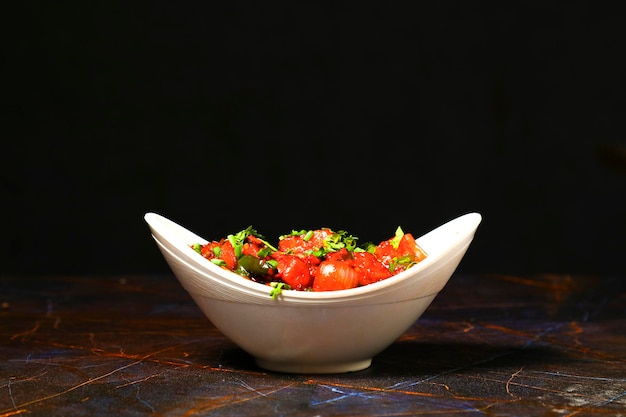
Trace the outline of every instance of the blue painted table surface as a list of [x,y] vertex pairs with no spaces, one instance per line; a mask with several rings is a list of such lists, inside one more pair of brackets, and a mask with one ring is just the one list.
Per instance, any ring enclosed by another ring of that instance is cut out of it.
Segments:
[[224,337],[202,314],[173,276],[60,276],[36,277],[0,276],[0,417],[21,415],[36,416],[392,416],[416,415],[513,416],[626,416],[626,277],[605,277],[554,275],[513,276],[492,274],[454,275],[423,316],[396,342],[374,358],[371,368],[360,372],[330,375],[294,375],[269,372],[256,367],[252,358]]

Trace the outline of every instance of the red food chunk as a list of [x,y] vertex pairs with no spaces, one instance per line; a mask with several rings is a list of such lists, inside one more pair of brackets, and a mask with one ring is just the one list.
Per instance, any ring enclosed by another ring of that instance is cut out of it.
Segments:
[[388,267],[382,264],[372,253],[366,252],[355,252],[353,255],[353,268],[357,271],[359,279],[359,285],[365,285],[385,279],[392,275]]
[[237,267],[237,259],[234,248],[229,240],[225,239],[221,243],[221,253],[219,258],[223,260],[227,264],[228,269],[233,270]]
[[246,237],[246,241],[242,247],[242,255],[247,255],[258,256],[258,252],[262,249],[266,247],[266,244],[262,240],[255,236],[251,235]]
[[201,246],[200,254],[204,257],[208,259],[212,259],[216,258],[215,251],[214,253],[215,248],[219,248],[221,243],[214,241]]
[[[411,234],[407,233],[402,236],[396,248],[394,245],[395,238],[390,239],[382,242],[377,246],[374,253],[377,258],[387,267],[391,265],[402,270],[406,269],[411,263],[415,263],[423,260],[426,256],[425,252],[419,247]],[[397,263],[397,259],[404,259],[403,263]]]
[[426,258],[426,254],[416,242],[413,236],[409,233],[405,233],[400,241],[398,248],[398,252],[403,255],[409,255],[413,256],[413,261],[418,262]]
[[345,248],[343,248],[337,251],[328,253],[325,260],[330,261],[340,261],[349,260],[353,259],[351,253]]
[[309,269],[309,265],[302,258],[292,255],[283,255],[276,258],[278,263],[277,268],[278,273],[276,274],[274,278],[278,278],[287,284],[291,286],[292,289],[301,290],[311,286],[313,279]]

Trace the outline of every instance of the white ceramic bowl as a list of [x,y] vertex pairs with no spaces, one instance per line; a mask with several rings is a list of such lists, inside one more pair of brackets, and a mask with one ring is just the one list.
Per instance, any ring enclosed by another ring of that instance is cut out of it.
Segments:
[[225,336],[254,357],[259,367],[269,370],[292,373],[339,373],[362,370],[370,366],[373,357],[398,339],[421,315],[448,281],[466,252],[481,221],[480,213],[469,213],[448,222],[417,239],[418,244],[427,252],[427,258],[406,271],[382,281],[348,290],[317,292],[285,290],[275,299],[270,297],[270,287],[249,280],[217,266],[194,251],[189,245],[208,241],[162,216],[154,213],[146,213],[145,219],[160,250],[175,276],[208,318]]

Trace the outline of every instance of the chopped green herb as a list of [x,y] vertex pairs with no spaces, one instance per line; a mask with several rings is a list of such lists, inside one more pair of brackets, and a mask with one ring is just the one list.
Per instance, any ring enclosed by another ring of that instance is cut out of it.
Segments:
[[292,230],[291,233],[279,236],[279,240],[282,240],[286,238],[286,237],[295,236],[299,236],[306,235],[310,233],[311,235],[309,238],[310,239],[312,235],[313,234],[313,230],[307,230],[303,229],[301,230]]
[[340,250],[344,248],[350,251],[354,251],[357,247],[357,242],[358,238],[348,234],[344,231],[338,231],[329,237],[324,241],[324,245],[327,252],[331,252]]
[[394,257],[391,261],[389,267],[390,272],[395,272],[396,267],[399,265],[405,265],[407,269],[408,268],[417,263],[414,258],[413,256],[404,256],[400,257]]
[[247,228],[235,234],[231,234],[227,236],[228,241],[230,242],[234,250],[236,258],[241,257],[243,245],[247,236],[249,235],[251,230],[251,225]]
[[231,234],[227,236],[228,241],[230,242],[233,247],[235,254],[236,258],[240,258],[242,256],[243,246],[248,236],[254,236],[261,240],[269,247],[274,251],[277,251],[277,249],[264,240],[264,236],[263,236],[250,226],[245,229],[235,234]]
[[276,251],[269,247],[268,247],[260,249],[257,253],[257,257],[261,258],[261,259],[265,258],[270,255],[274,252]]
[[211,259],[210,261],[216,265],[223,267],[225,267],[227,266],[226,262],[221,259]]
[[287,284],[283,282],[272,282],[269,284],[271,288],[270,293],[270,295],[272,299],[276,299],[278,296],[282,294],[282,289],[288,290],[292,288]]
[[364,251],[374,254],[377,247],[378,246],[371,242],[368,242],[362,245]]
[[401,240],[404,235],[404,233],[400,226],[398,226],[397,230],[396,228],[395,236],[391,241],[392,246],[394,249],[398,249],[399,245]]

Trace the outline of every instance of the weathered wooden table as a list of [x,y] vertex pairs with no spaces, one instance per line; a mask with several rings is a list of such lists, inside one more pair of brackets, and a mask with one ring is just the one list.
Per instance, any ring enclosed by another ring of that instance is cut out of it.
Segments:
[[294,375],[274,373],[257,368],[252,359],[217,331],[198,309],[173,276],[61,277],[0,277],[0,415],[59,416],[189,416],[220,415],[325,416],[345,415],[378,416],[422,415],[563,416],[626,415],[626,277],[455,275],[424,315],[395,343],[375,358],[371,367],[361,372],[332,375]]

